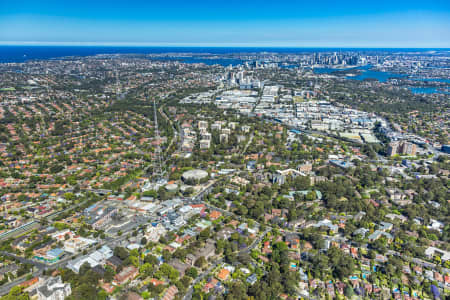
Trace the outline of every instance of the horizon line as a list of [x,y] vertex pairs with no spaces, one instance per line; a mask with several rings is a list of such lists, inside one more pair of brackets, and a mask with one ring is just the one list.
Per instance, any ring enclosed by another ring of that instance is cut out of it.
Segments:
[[197,47],[226,48],[292,48],[312,48],[333,49],[337,48],[358,49],[441,49],[445,50],[450,48],[449,46],[442,47],[442,46],[397,46],[365,45],[367,46],[357,45],[352,46],[350,45],[345,46],[333,45],[326,46],[314,45],[292,45],[284,44],[274,45],[270,43],[175,43],[177,42],[169,43],[157,43],[153,42],[149,43],[144,42],[140,43],[126,42],[48,42],[26,41],[0,41],[0,46],[69,46],[90,47],[94,46],[113,47],[186,47],[193,48]]

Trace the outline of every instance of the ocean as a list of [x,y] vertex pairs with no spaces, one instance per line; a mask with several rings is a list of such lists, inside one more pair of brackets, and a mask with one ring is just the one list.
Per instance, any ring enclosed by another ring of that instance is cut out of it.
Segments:
[[[222,55],[226,54],[267,53],[294,54],[299,53],[352,51],[365,53],[363,54],[406,52],[420,52],[424,55],[435,55],[435,52],[444,51],[448,52],[449,49],[433,49],[403,48],[399,49],[389,48],[280,48],[258,47],[145,47],[105,46],[11,46],[4,45],[0,47],[0,63],[18,63],[30,60],[36,60],[59,59],[72,56],[82,57],[103,54],[147,54],[184,53]],[[187,63],[204,63],[208,65],[218,64],[223,66],[236,65],[241,64],[245,61],[235,57],[223,57],[205,58],[200,55],[194,56],[159,57],[155,59],[176,60]],[[359,80],[363,80],[367,78],[375,78],[381,82],[385,82],[391,77],[402,77],[402,75],[385,72],[380,72],[371,70],[367,67],[360,67],[362,74],[352,77],[348,77],[348,79]],[[435,89],[410,89],[415,93],[437,93],[442,92]],[[315,68],[314,72],[319,73],[329,73],[337,70],[326,68]],[[441,79],[435,79],[437,82]]]
[[[10,46],[4,45],[0,47],[0,63],[15,62],[23,62],[29,60],[35,60],[52,59],[70,56],[90,56],[100,54],[150,54],[173,53],[201,53],[220,54],[243,53],[269,52],[284,53],[333,52],[348,51],[357,51],[366,53],[397,52],[405,52],[428,51],[431,49],[395,49],[381,48],[377,49],[367,48],[284,48],[250,47],[147,47],[103,46]],[[432,49],[438,51],[447,49]],[[232,63],[238,63],[237,61]]]

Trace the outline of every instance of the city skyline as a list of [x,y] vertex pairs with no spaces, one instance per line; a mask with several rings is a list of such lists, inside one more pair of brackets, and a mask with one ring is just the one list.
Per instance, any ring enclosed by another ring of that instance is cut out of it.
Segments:
[[19,4],[11,3],[0,4],[0,45],[100,45],[123,46],[185,46],[280,47],[372,47],[405,48],[450,48],[450,4],[444,1],[399,1],[392,3],[385,1],[379,2],[376,7],[351,0],[344,4],[327,1],[319,3],[290,3],[283,1],[276,4],[272,3],[249,1],[242,3],[232,1],[224,5],[203,2],[187,3],[175,1],[168,4],[158,0],[150,4],[143,1],[134,1],[129,3],[97,1],[93,4],[83,1],[76,3],[62,4],[55,1],[40,3],[26,1]]

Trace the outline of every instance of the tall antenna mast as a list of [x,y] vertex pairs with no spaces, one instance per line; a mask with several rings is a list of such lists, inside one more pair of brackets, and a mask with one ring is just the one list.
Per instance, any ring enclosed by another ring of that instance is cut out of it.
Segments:
[[46,69],[46,84],[47,96],[50,101],[49,86],[49,81],[48,70],[48,66]]
[[119,75],[118,71],[116,69],[116,75],[115,73],[116,77],[116,96],[117,100],[119,98],[120,90]]
[[160,141],[161,141],[157,118],[156,103],[154,98],[153,100],[154,115],[155,129],[155,133],[157,144],[155,150],[155,158],[153,172],[154,177],[158,180],[162,180],[164,173],[162,167],[162,162],[161,153],[162,153],[160,145]]

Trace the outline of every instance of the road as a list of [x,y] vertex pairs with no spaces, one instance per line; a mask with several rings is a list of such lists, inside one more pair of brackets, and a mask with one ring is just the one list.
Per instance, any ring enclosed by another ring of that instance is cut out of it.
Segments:
[[[28,223],[16,228],[10,230],[1,234],[0,237],[0,241],[12,237],[16,237],[20,235],[24,234],[32,230],[40,227],[40,220],[33,220]],[[51,221],[57,216],[64,212],[65,212],[78,207],[85,203],[87,200],[84,201],[76,204],[75,204],[61,211],[55,212],[48,215],[43,218],[48,220]]]
[[[56,269],[64,266],[71,260],[79,254],[79,253],[72,255],[67,256],[55,263],[51,264],[47,264],[33,260],[27,259],[5,251],[0,251],[0,254],[11,257],[15,258],[22,263],[26,263],[34,265],[38,269],[32,273],[31,272],[31,276],[34,277],[42,275],[43,271],[49,269]],[[0,295],[4,295],[8,293],[11,288],[24,282],[25,282],[28,274],[27,274],[22,277],[10,282],[0,286]],[[123,241],[127,239],[128,235],[124,235],[113,238],[108,238],[102,243],[96,246],[101,246],[106,245],[113,249]]]
[[135,228],[153,221],[153,220],[143,216],[134,216],[128,219],[128,221],[123,223],[116,227],[112,227],[107,230],[106,233],[111,234],[116,234],[120,231],[124,232],[128,232]]
[[259,244],[262,240],[272,229],[271,227],[267,227],[266,230],[255,239],[250,246],[245,249],[240,251],[240,253],[250,253],[255,247],[259,245]]
[[87,202],[89,200],[85,200],[81,202],[80,202],[69,207],[61,211],[60,211],[50,214],[47,216],[45,218],[51,221],[57,216],[61,214],[62,213],[69,211],[75,208],[79,207]]
[[200,274],[191,284],[188,290],[183,298],[183,300],[189,300],[192,298],[193,290],[193,286],[194,286],[199,282],[205,278],[211,271],[219,265],[223,263],[223,259],[220,259],[212,264],[209,268]]
[[[396,256],[401,257],[405,260],[410,261],[414,263],[423,267],[431,269],[435,271],[436,271],[437,265],[433,263],[423,260],[419,258],[415,258],[407,256],[396,251],[390,250],[388,250],[387,253],[388,254]],[[450,273],[450,269],[442,267],[442,273]]]
[[[414,263],[423,267],[430,268],[434,270],[436,269],[436,264],[428,262],[418,258],[412,258],[401,254],[395,251],[389,251],[388,255],[389,254],[403,257],[405,259],[414,262]],[[259,235],[259,237],[253,241],[253,243],[247,248],[243,250],[239,251],[239,253],[248,253],[256,247],[267,233],[273,229],[269,226],[263,234]],[[231,215],[240,219],[242,219],[233,213],[214,206],[210,204],[205,202],[205,204],[208,208],[216,210],[220,212],[225,215]],[[209,193],[212,188],[216,184],[221,180],[217,180],[207,188],[201,191],[195,198],[200,200],[205,194]],[[192,295],[192,287],[188,291],[183,300],[187,300],[191,299]],[[202,275],[197,278],[193,283],[192,286],[204,278],[205,274],[203,272]],[[450,269],[443,268],[444,273],[450,273]],[[284,230],[285,232],[300,233],[296,231]]]
[[[23,283],[23,282],[27,281],[28,274],[27,274],[23,276],[5,284],[1,286],[0,287],[0,295],[6,295],[10,290],[13,287]],[[33,278],[38,276],[42,275],[42,270],[38,270],[31,273],[31,274]]]
[[[193,290],[193,286],[194,286],[199,282],[203,280],[209,273],[219,265],[223,263],[223,259],[219,259],[221,260],[216,261],[205,271],[200,274],[191,284],[188,290],[182,300],[188,300],[192,299]],[[253,241],[251,245],[241,250],[237,253],[250,253],[262,240],[272,229],[270,226],[267,226],[265,231],[261,234]],[[208,203],[204,202],[204,203],[208,208],[216,210],[220,212],[225,215],[232,216],[240,220],[241,220],[241,217],[236,215],[233,213],[214,206]],[[214,181],[213,183],[209,185],[192,199],[196,200],[203,197],[203,196],[211,191],[214,186],[218,181]],[[255,221],[255,223],[260,224]]]
[[17,260],[21,263],[34,265],[37,268],[41,270],[43,270],[47,268],[47,264],[43,263],[33,260],[29,259],[4,251],[0,251],[0,254],[11,257]]
[[[183,298],[183,300],[189,300],[192,298],[193,290],[193,286],[194,286],[199,282],[203,280],[209,273],[219,265],[223,263],[223,259],[219,259],[221,260],[216,261],[205,271],[200,274],[191,284],[188,290]],[[262,235],[261,233],[258,238],[254,240],[252,244],[246,248],[239,251],[239,253],[250,253],[261,241],[264,237],[271,229],[272,228],[267,228]]]
[[248,141],[240,154],[242,155],[245,154],[246,151],[249,146],[253,140],[254,136],[254,134],[251,134],[249,141]]
[[[24,258],[8,252],[0,251],[0,254],[15,258],[22,263],[32,264],[37,270],[30,274],[34,277],[40,276],[44,270],[50,269],[54,269],[65,266],[68,262],[80,254],[69,255],[57,262],[52,264],[47,264],[34,260]],[[220,264],[223,263],[223,259],[221,259],[216,261],[206,270],[193,281],[190,288],[183,299],[191,299],[194,285],[202,280],[215,268]],[[121,236],[108,237],[102,242],[95,246],[101,246],[106,245],[113,249],[127,239],[128,233]],[[133,217],[124,227],[119,229],[126,229],[125,232],[144,224],[152,221],[152,218],[137,217]],[[7,294],[11,288],[26,281],[26,276],[24,276],[0,287],[0,295]],[[255,239],[251,245],[244,249],[239,251],[241,253],[249,253],[260,243],[262,239],[272,228],[268,227],[265,232]],[[193,201],[200,201],[206,195],[211,192],[212,189],[219,180],[207,185],[201,192],[191,199]],[[205,205],[211,209],[220,211],[222,214],[235,217],[241,220],[241,216],[237,216],[233,213],[214,206],[205,202]],[[49,220],[53,218],[63,211],[48,216]],[[67,210],[80,206],[83,203],[79,203],[65,210]],[[224,177],[225,180],[228,177]]]

